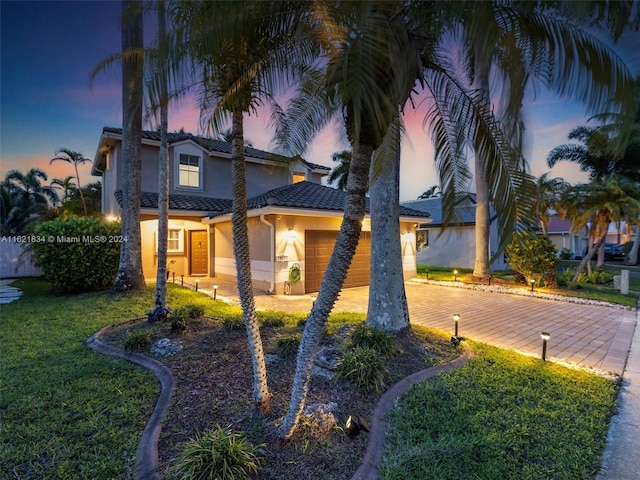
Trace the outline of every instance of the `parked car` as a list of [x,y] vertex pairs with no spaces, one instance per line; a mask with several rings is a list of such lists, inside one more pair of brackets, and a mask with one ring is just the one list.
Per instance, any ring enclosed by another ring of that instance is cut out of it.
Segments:
[[624,258],[623,245],[619,244],[612,244],[606,243],[604,249],[604,254],[605,260],[616,260]]

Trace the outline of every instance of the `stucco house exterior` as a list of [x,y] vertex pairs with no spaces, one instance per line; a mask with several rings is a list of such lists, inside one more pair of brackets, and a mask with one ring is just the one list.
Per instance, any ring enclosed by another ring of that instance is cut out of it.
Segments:
[[[344,202],[344,192],[320,183],[331,169],[297,157],[290,158],[248,147],[245,149],[247,182],[249,238],[254,288],[273,293],[303,294],[318,291],[341,224]],[[169,134],[169,155],[170,161],[168,270],[176,275],[212,277],[233,281],[236,276],[232,240],[231,144],[181,132]],[[155,279],[157,267],[158,170],[159,134],[144,130],[142,146],[142,178],[141,223],[144,276],[149,280]],[[103,177],[102,214],[119,217],[122,198],[122,131],[118,128],[104,127],[92,168],[92,174]],[[429,221],[429,214],[401,206],[400,217],[404,273],[406,279],[416,274],[415,228]],[[370,269],[370,223],[368,214],[363,223],[363,233],[344,287],[368,285]]]
[[[474,268],[476,243],[475,238],[475,195],[469,193],[464,196],[455,208],[454,218],[447,227],[444,223],[444,216],[442,208],[442,198],[440,197],[403,202],[403,206],[430,214],[431,223],[419,225],[418,230],[425,242],[417,254],[418,265],[436,266],[454,268]],[[495,213],[491,210],[490,221],[490,257],[494,254],[500,240]],[[491,265],[492,270],[509,268],[504,255],[500,255]]]

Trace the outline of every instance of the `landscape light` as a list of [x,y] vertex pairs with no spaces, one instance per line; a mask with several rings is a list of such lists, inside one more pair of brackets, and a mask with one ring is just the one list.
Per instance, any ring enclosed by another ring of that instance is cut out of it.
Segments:
[[311,298],[312,302],[312,307],[314,306],[317,298],[316,296],[312,296]]
[[457,281],[458,270],[457,269],[453,271],[454,275],[454,281]]
[[184,286],[184,274],[181,274],[181,286]]
[[199,280],[200,279],[196,279],[195,282],[195,291],[198,292]]
[[460,315],[458,314],[453,314],[454,326],[454,336],[457,337],[458,337],[458,326],[460,318]]
[[216,300],[217,298],[217,293],[218,285],[216,284],[213,285],[214,294],[213,299]]
[[530,281],[531,287],[531,292],[533,292],[534,291],[535,279],[531,279]]
[[542,360],[546,362],[546,357],[547,343],[550,338],[550,333],[545,332],[541,332],[541,337],[543,341],[542,350]]

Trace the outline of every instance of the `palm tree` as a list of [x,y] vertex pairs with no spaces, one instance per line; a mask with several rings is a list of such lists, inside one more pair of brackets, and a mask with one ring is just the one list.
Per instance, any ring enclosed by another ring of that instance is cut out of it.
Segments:
[[[630,72],[613,52],[604,44],[580,27],[580,22],[593,19],[596,7],[590,6],[583,12],[571,2],[540,6],[533,2],[473,2],[463,17],[463,40],[466,52],[469,80],[487,105],[496,100],[497,113],[509,142],[516,151],[520,151],[524,124],[521,118],[522,100],[526,85],[537,78],[552,91],[564,95],[570,95],[585,102],[589,111],[596,112],[611,101],[616,110],[625,110],[628,106],[633,90]],[[508,170],[491,158],[481,158],[476,151],[475,166],[476,200],[476,260],[473,276],[482,277],[489,275],[489,203],[493,202],[498,216],[499,230],[504,233],[501,247],[507,244],[511,230],[503,221],[505,215],[503,211],[504,193],[496,190],[494,180],[498,165],[502,174],[513,174],[517,179],[526,168],[525,162],[514,162]],[[611,5],[612,12],[615,8],[615,34],[619,35],[631,12]],[[491,82],[491,71],[503,81]],[[527,199],[527,195],[520,193],[519,203]]]
[[[230,143],[232,143],[233,139],[233,133],[232,129],[228,129],[218,134],[218,139],[225,142]],[[244,142],[244,146],[246,147],[253,148],[253,145],[251,141],[245,138]]]
[[121,244],[119,267],[113,289],[117,292],[126,292],[146,289],[142,269],[140,217],[141,177],[142,112],[143,94],[143,26],[142,3],[137,1],[122,0],[122,77],[123,111],[122,154],[124,183],[123,188],[122,221],[122,234],[128,241]]
[[[79,189],[81,184],[79,177],[78,165],[89,163],[93,160],[85,157],[80,153],[64,148],[62,148],[56,151],[56,156],[50,160],[50,164],[57,161],[63,161],[69,163],[73,165],[75,170],[75,176]],[[85,216],[87,215],[87,211],[86,206],[82,192],[80,189],[80,194],[84,211]]]
[[251,266],[247,222],[247,200],[245,162],[244,116],[253,112],[265,101],[275,105],[271,94],[282,86],[282,79],[291,78],[301,58],[311,62],[316,53],[308,48],[309,41],[293,35],[301,18],[291,8],[305,6],[292,3],[268,2],[197,2],[190,4],[180,4],[175,28],[177,40],[187,57],[193,61],[194,82],[199,92],[201,103],[201,121],[208,132],[221,132],[223,124],[231,118],[232,205],[232,230],[238,289],[251,353],[254,377],[254,401],[258,411],[268,411],[270,394],[268,389],[267,374],[252,288]]
[[54,205],[59,201],[55,189],[50,186],[43,185],[43,182],[48,180],[48,177],[43,170],[36,168],[32,168],[25,174],[17,170],[10,170],[5,176],[4,182],[13,192],[18,197],[26,198],[28,202],[33,204],[36,209],[40,213],[48,209],[50,205]]
[[77,177],[72,176],[68,176],[63,179],[58,178],[51,180],[51,185],[62,189],[63,197],[61,201],[63,205],[70,197],[72,192],[77,188],[76,184],[72,180]]
[[346,189],[350,164],[352,156],[351,150],[344,150],[340,152],[336,152],[332,154],[332,160],[335,162],[339,162],[339,165],[333,168],[330,173],[327,180],[328,184],[337,183],[338,188],[344,190]]
[[547,235],[547,226],[550,220],[550,210],[559,211],[558,207],[562,193],[569,187],[569,184],[561,178],[557,177],[550,178],[550,172],[546,172],[537,179],[535,186],[536,190],[535,205],[535,214],[539,225],[544,235]]
[[619,221],[628,217],[637,219],[640,214],[640,195],[637,185],[622,177],[610,176],[602,180],[597,179],[587,184],[580,184],[568,189],[563,198],[564,209],[563,214],[565,218],[571,218],[571,229],[576,233],[587,226],[590,236],[590,240],[587,252],[580,263],[573,278],[574,282],[590,263],[591,259],[604,243],[607,235],[609,226],[612,221]]

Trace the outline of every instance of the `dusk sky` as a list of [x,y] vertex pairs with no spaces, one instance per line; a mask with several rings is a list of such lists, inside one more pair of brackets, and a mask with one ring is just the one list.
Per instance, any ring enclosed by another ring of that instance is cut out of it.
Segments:
[[[49,165],[57,149],[62,147],[77,151],[93,160],[103,126],[121,127],[122,122],[120,74],[119,66],[99,74],[91,89],[89,85],[89,76],[96,64],[109,55],[120,50],[120,1],[0,1],[0,76],[0,175],[3,179],[7,171],[17,169],[24,172],[33,167],[42,168],[52,180],[74,174],[71,165],[59,162]],[[564,99],[539,93],[536,97],[529,96],[524,100],[529,142],[528,157],[532,173],[537,176],[547,171],[545,156],[555,146],[567,142],[567,133],[576,126],[586,124],[584,107]],[[438,183],[433,166],[433,156],[430,137],[422,128],[425,106],[417,112],[411,113],[405,118],[408,135],[403,144],[401,170],[401,201],[414,199],[432,185]],[[304,158],[312,162],[332,167],[331,154],[349,147],[342,142],[335,128],[330,128],[314,141]],[[267,125],[268,113],[247,118],[245,134],[257,149],[271,150],[271,132]],[[170,111],[169,129],[198,133],[198,112],[194,105],[187,103],[178,110]],[[615,47],[635,75],[640,74],[640,45],[638,34],[628,37]],[[553,169],[553,175],[575,182],[587,179],[574,164],[561,163]],[[90,165],[80,171],[82,184],[100,179],[90,176]]]

